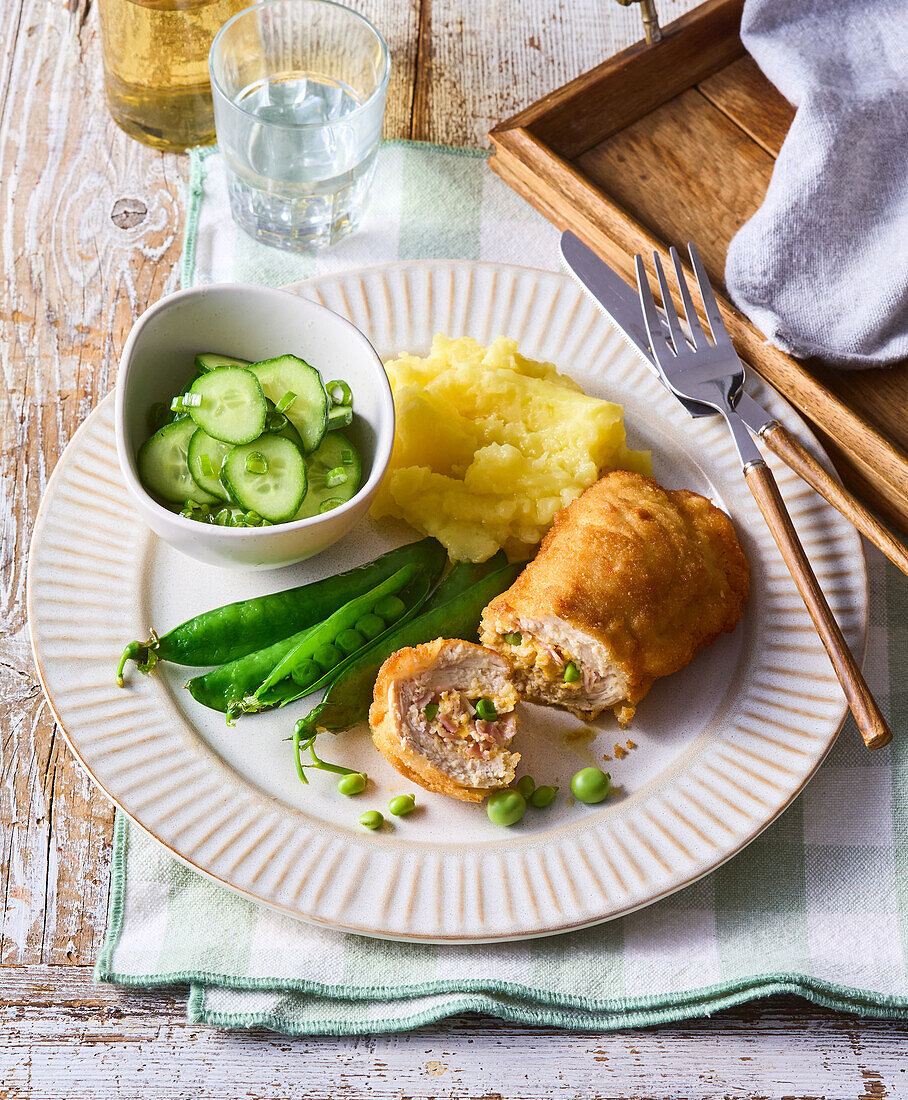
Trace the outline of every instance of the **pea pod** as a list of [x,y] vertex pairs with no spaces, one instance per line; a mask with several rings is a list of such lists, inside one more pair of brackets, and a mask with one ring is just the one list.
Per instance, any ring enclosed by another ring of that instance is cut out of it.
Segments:
[[504,551],[498,551],[493,557],[482,563],[456,562],[424,606],[423,613],[450,601],[490,574],[504,568],[509,564]]
[[267,647],[244,656],[189,680],[185,686],[197,701],[210,709],[231,714],[237,703],[255,690],[276,664],[314,628],[310,627]]
[[[194,698],[203,705],[228,715],[228,721],[238,714],[255,712],[298,699],[327,684],[347,665],[346,661],[326,675],[317,684],[302,689],[291,681],[282,681],[269,691],[268,698],[258,701],[254,695],[278,664],[321,624],[312,627],[190,680],[186,686]],[[436,567],[422,572],[399,592],[407,606],[406,619],[419,610],[441,571],[441,562]]]
[[[345,659],[316,679],[295,676],[291,679],[283,679],[259,695],[251,694],[244,699],[240,708],[244,712],[249,713],[274,707],[282,707],[326,687],[356,661],[364,650],[360,650]],[[400,618],[385,628],[370,644],[375,644],[425,608],[427,595],[435,583],[436,577],[417,577],[398,593],[405,603],[406,610]],[[306,659],[302,658],[299,665],[307,665]],[[255,686],[261,684],[261,678]]]
[[349,628],[363,615],[374,607],[384,597],[396,594],[415,577],[417,570],[415,565],[409,563],[366,593],[347,603],[310,632],[275,666],[255,693],[255,699],[261,702],[270,688],[287,678],[306,661],[312,661],[321,646],[331,645],[340,632]]
[[375,680],[381,666],[388,657],[400,649],[442,636],[469,639],[474,639],[482,610],[490,600],[509,587],[526,563],[516,563],[498,569],[449,599],[444,598],[448,581],[443,581],[423,611],[419,615],[383,636],[351,660],[347,668],[334,679],[321,703],[297,723],[296,735],[302,738],[314,737],[321,730],[337,732],[347,729],[367,718]]
[[153,632],[145,642],[133,641],[126,646],[117,669],[117,681],[122,687],[124,670],[128,660],[134,660],[141,671],[149,672],[159,660],[190,666],[212,666],[234,661],[321,622],[345,604],[366,592],[404,566],[410,564],[438,575],[446,562],[445,550],[434,538],[426,538],[391,551],[368,563],[332,577],[276,593],[219,607],[188,620],[160,637]]
[[[292,683],[285,679],[266,690],[262,689],[255,694],[262,706],[256,707],[251,698],[246,698],[245,710],[263,709],[267,706],[284,706],[324,688],[359,658],[359,650],[329,672],[319,678]],[[483,577],[507,564],[507,556],[501,551],[485,563],[457,562],[421,609],[423,613],[455,597]],[[400,593],[407,596],[408,612],[371,641],[376,645],[391,631],[400,626],[405,619],[410,619],[419,606],[409,598],[409,593]]]

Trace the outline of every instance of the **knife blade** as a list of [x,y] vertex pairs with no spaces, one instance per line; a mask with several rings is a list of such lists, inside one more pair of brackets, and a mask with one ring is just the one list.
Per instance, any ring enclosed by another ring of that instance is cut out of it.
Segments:
[[[767,446],[881,550],[904,574],[908,577],[908,551],[863,504],[850,494],[838,480],[830,475],[811,453],[754,399],[742,389],[734,405],[735,410],[750,430],[763,439]],[[565,264],[588,294],[643,356],[646,363],[664,385],[664,379],[651,353],[637,291],[627,283],[597,255],[569,230],[562,235],[561,254]],[[716,414],[713,409],[698,402],[678,399],[693,418]],[[667,330],[664,318],[660,314],[660,321]]]
[[[650,350],[637,291],[633,288],[572,232],[566,230],[561,237],[560,249],[563,262],[592,298],[643,356],[653,373],[666,385]],[[775,419],[743,390],[735,403],[735,410],[753,432],[760,434],[776,423]],[[716,415],[715,409],[694,401],[680,400],[684,407],[693,418]]]

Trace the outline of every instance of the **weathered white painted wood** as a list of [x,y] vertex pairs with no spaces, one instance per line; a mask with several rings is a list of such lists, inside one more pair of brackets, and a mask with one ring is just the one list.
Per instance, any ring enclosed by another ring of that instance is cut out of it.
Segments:
[[[518,1028],[469,1016],[407,1034],[358,1038],[288,1038],[263,1032],[227,1033],[187,1024],[173,1000],[159,993],[91,989],[89,975],[79,968],[38,968],[27,972],[6,971],[0,980],[4,1024],[0,1040],[1,1096],[68,1100],[152,1096],[157,1100],[191,1096],[196,1100],[253,1096],[383,1100],[438,1097],[502,1097],[511,1100],[579,1100],[588,1098],[699,1097],[908,1097],[908,1072],[902,1047],[908,1033],[905,1024],[840,1016],[786,999],[692,1023],[609,1034],[572,1034],[540,1028]],[[793,1008],[802,1016],[802,1026],[792,1027]]]
[[[184,999],[169,992],[126,992],[94,986],[89,970],[104,928],[111,812],[80,773],[48,715],[31,663],[25,624],[24,585],[27,543],[43,486],[70,434],[112,383],[118,351],[133,319],[150,302],[174,287],[181,242],[186,161],[130,142],[109,122],[103,104],[96,19],[89,0],[7,0],[0,8],[0,389],[0,897],[0,999],[5,1027],[0,1032],[0,1098],[217,1097],[496,1097],[805,1096],[906,1097],[905,1024],[832,1015],[790,998],[683,1025],[597,1037],[515,1027],[471,1016],[399,1037],[291,1040],[263,1033],[227,1034],[185,1024]],[[348,0],[379,24],[395,55],[385,133],[482,146],[488,126],[638,37],[637,13],[604,0]],[[656,0],[666,21],[693,6],[694,0]]]
[[[612,0],[423,0],[423,23],[427,33],[421,38],[413,137],[453,144],[487,146],[486,134],[492,126],[642,37],[642,27],[636,4],[626,9]],[[666,24],[697,5],[700,0],[657,0],[661,20]]]

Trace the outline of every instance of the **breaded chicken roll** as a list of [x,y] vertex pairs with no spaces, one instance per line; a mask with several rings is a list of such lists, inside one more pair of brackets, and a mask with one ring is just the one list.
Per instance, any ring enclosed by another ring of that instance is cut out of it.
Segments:
[[508,750],[516,729],[515,707],[518,699],[506,662],[495,653],[476,644],[458,640],[439,639],[396,652],[384,662],[376,680],[369,718],[374,744],[399,772],[427,790],[478,803],[494,790],[509,785],[521,756]]
[[501,653],[511,668],[516,688],[526,700],[563,706],[582,719],[591,719],[611,707],[622,724],[627,724],[655,680],[683,668],[699,650],[739,623],[749,591],[749,567],[729,517],[701,495],[685,490],[663,490],[653,479],[620,470],[603,477],[558,514],[536,557],[509,588],[484,609],[480,634],[483,644]]

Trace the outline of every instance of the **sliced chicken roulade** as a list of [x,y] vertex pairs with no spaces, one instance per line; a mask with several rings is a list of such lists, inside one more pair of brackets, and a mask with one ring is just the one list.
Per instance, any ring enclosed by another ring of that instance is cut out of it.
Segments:
[[749,567],[729,517],[703,496],[686,490],[665,490],[648,477],[621,471],[606,475],[557,515],[536,556],[508,590],[493,600],[484,611],[480,633],[483,644],[501,653],[511,668],[515,686],[523,699],[562,706],[588,721],[610,706],[625,725],[656,679],[682,669],[702,648],[739,622],[749,592]]
[[374,744],[399,772],[429,791],[445,794],[466,801],[479,802],[494,790],[509,785],[521,756],[508,750],[516,730],[517,692],[511,682],[508,665],[499,655],[476,644],[458,640],[438,639],[414,647],[402,649],[386,660],[377,676],[369,718]]

